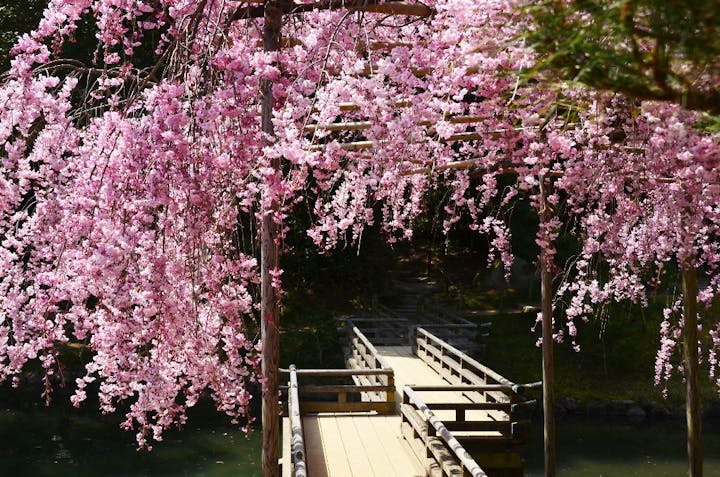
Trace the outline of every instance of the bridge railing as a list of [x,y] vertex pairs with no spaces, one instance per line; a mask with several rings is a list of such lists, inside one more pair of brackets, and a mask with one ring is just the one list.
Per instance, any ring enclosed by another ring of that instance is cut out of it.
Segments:
[[[349,369],[296,369],[295,373],[300,382],[297,389],[301,414],[324,412],[354,412],[373,411],[390,414],[395,410],[395,389],[394,372],[387,362],[358,328],[353,326],[349,331],[350,355],[348,359]],[[290,373],[290,370],[280,369],[281,372]]]
[[290,376],[288,386],[288,411],[291,435],[290,440],[290,463],[291,467],[290,474],[295,477],[307,477],[307,467],[305,459],[306,454],[305,449],[304,436],[300,408],[297,373],[295,366],[291,365],[289,371]]
[[[413,341],[413,352],[433,369],[455,389],[446,388],[459,392],[471,402],[484,405],[489,420],[488,424],[473,423],[469,427],[480,431],[477,426],[488,426],[488,430],[497,423],[497,430],[503,438],[523,440],[529,427],[527,421],[521,418],[524,408],[533,406],[535,401],[528,401],[523,395],[526,390],[539,387],[541,383],[517,384],[507,379],[423,328],[416,328]],[[457,425],[457,430],[463,429],[464,425],[460,421]],[[473,409],[470,405],[467,410]]]
[[422,400],[417,391],[426,390],[426,387],[405,386],[403,390],[403,403],[401,407],[402,419],[402,433],[417,456],[426,467],[429,474],[434,475],[442,474],[451,477],[459,475],[477,477],[487,477],[486,473],[452,433],[452,429],[444,421],[439,419],[432,409],[438,409],[437,405],[432,408]]
[[434,306],[424,305],[421,312],[421,316],[427,317],[427,320],[421,320],[418,326],[430,331],[436,336],[441,339],[452,343],[457,347],[466,352],[483,354],[485,351],[485,345],[484,341],[489,337],[490,330],[492,326],[492,322],[476,323],[468,320],[441,306]]
[[394,406],[395,397],[394,382],[394,374],[392,368],[383,356],[379,354],[372,342],[352,321],[348,320],[346,330],[346,337],[350,351],[347,358],[347,364],[349,368],[357,371],[366,370],[377,370],[377,373],[359,374],[352,378],[357,385],[379,387],[383,388],[375,391],[368,389],[361,396],[363,400],[388,403],[390,407],[389,413]]
[[[370,376],[384,376],[392,383],[388,385],[356,384],[337,384],[333,383],[325,384],[300,384],[297,389],[301,404],[300,408],[301,414],[324,412],[359,412],[376,411],[380,413],[392,413],[394,409],[394,382],[392,370],[354,369],[297,369],[298,379],[309,378],[316,382],[320,379],[334,382]],[[387,399],[362,401],[362,393],[381,393],[387,396]]]
[[342,329],[345,333],[353,327],[358,327],[367,338],[373,343],[378,346],[390,346],[403,344],[407,342],[409,325],[409,321],[404,318],[393,316],[391,311],[387,310],[381,305],[376,305],[375,312],[376,314],[372,316],[360,316],[344,317],[339,319]]

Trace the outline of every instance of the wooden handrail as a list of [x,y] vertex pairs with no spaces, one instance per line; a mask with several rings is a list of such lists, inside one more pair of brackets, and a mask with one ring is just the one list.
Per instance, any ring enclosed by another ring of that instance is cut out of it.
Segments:
[[[355,316],[351,317],[347,317],[339,318],[338,320],[348,321],[354,323],[358,322],[362,323],[369,322],[371,323],[376,322],[386,323],[388,322],[387,318],[373,317],[362,317]],[[408,320],[403,320],[406,321]]]
[[[426,315],[437,315],[448,322],[443,324],[445,325],[474,327],[475,328],[485,327],[489,325],[489,323],[478,324],[449,311],[438,306],[428,306],[423,308]],[[441,324],[432,326],[442,326]]]
[[407,398],[432,426],[461,464],[464,469],[473,477],[486,477],[488,476],[447,428],[440,419],[438,419],[411,387],[405,385],[403,392]]
[[[302,406],[302,414],[318,412],[361,412],[374,411],[382,413],[391,413],[394,408],[394,378],[392,370],[376,369],[296,370],[292,366],[290,370],[280,370],[290,372],[291,376],[320,377],[320,378],[374,376],[376,377],[365,383],[354,379],[357,384],[308,384],[293,388],[289,384],[288,389],[289,403],[292,392],[303,397]],[[351,395],[363,395],[365,394],[377,394],[378,399],[367,401],[355,401],[351,399]],[[335,400],[327,400],[328,395],[336,395]],[[385,377],[385,382],[380,381],[381,376]],[[318,399],[311,396],[326,396]]]
[[401,318],[388,319],[386,312],[378,310],[376,316],[345,317],[341,320],[345,323],[346,333],[351,341],[354,336],[352,330],[354,326],[358,327],[366,338],[370,342],[374,345],[399,345],[403,344],[407,341],[408,333],[408,320]]
[[288,407],[289,416],[292,435],[291,440],[291,455],[294,477],[307,477],[307,471],[305,459],[305,448],[303,431],[302,426],[302,420],[300,416],[300,403],[298,393],[298,385],[296,369],[294,365],[290,365],[290,373]]
[[[349,412],[374,411],[382,413],[392,413],[395,407],[394,371],[362,332],[347,319],[346,326],[350,333],[350,342],[360,367],[348,369],[289,369],[280,369],[280,372],[293,374],[299,376],[317,378],[352,378],[355,384],[334,383],[330,384],[305,384],[296,389],[297,394],[309,397],[303,400],[303,413],[322,412]],[[360,395],[361,401],[353,400],[354,395]],[[335,400],[328,399],[331,395],[335,395]]]
[[463,365],[469,365],[477,369],[485,376],[490,378],[500,384],[509,387],[515,394],[526,386],[517,384],[502,376],[493,370],[485,366],[461,351],[436,337],[422,327],[418,327],[416,330],[417,335],[422,335],[427,340],[431,341],[440,348],[448,351],[459,358]]
[[349,393],[372,392],[390,392],[394,391],[394,387],[383,385],[304,385],[299,387],[299,391],[305,394],[334,393]]
[[450,392],[469,391],[499,391],[509,393],[514,392],[512,388],[508,386],[499,384],[484,384],[480,385],[448,385],[426,386],[421,386],[413,385],[412,387],[414,391],[418,392],[422,391],[423,392],[431,391],[436,392],[441,392],[445,391]]
[[[389,375],[393,374],[393,369],[298,369],[294,372],[299,376],[330,377],[347,377],[373,375]],[[279,372],[286,374],[291,372],[289,369],[281,368]]]
[[[452,403],[426,403],[429,409],[434,410],[497,410],[509,413],[513,405],[509,403],[485,402],[472,402],[460,403],[454,402]],[[414,392],[418,390],[413,387]],[[500,422],[499,420],[494,422]]]
[[472,329],[479,328],[479,325],[472,323],[464,324],[466,323],[422,323],[422,328],[440,328],[445,329],[449,328],[462,329]]
[[352,329],[353,334],[359,339],[360,339],[365,346],[380,365],[382,369],[389,370],[393,369],[382,355],[380,355],[374,346],[357,327],[353,326]]

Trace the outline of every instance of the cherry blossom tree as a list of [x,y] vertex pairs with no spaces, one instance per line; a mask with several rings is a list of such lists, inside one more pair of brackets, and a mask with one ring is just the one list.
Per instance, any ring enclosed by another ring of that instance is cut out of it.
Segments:
[[[612,301],[630,301],[647,305],[649,296],[669,273],[678,268],[683,284],[682,297],[666,310],[661,329],[661,342],[656,365],[656,384],[667,379],[674,367],[670,359],[682,337],[683,364],[678,368],[684,372],[687,385],[688,443],[691,476],[702,475],[701,420],[698,381],[698,349],[704,340],[712,344],[699,354],[707,353],[711,378],[717,374],[717,323],[698,324],[698,298],[708,313],[717,293],[718,271],[718,236],[717,195],[720,185],[718,174],[718,137],[706,133],[697,125],[698,115],[671,104],[645,102],[641,103],[611,95],[591,104],[585,115],[586,127],[573,133],[572,139],[580,146],[574,158],[566,163],[563,177],[557,183],[567,192],[569,209],[580,218],[579,233],[582,237],[582,252],[572,266],[576,273],[560,287],[559,294],[568,296],[566,333],[573,341],[576,332],[575,319],[588,317],[598,305]],[[698,270],[706,283],[698,292],[697,279]],[[699,341],[698,334],[704,328],[709,332],[708,339]],[[597,264],[599,258],[610,272],[603,274]],[[680,319],[671,318],[682,309]],[[612,137],[623,141],[613,143]]]
[[[602,291],[586,274],[560,291],[572,294],[567,333],[573,334],[573,319],[587,312],[585,297],[641,296],[636,285],[641,267],[679,257],[683,265],[715,267],[713,185],[716,142],[691,128],[693,115],[655,103],[645,104],[640,115],[620,100],[601,100],[589,89],[524,80],[521,73],[533,67],[535,57],[523,40],[526,16],[515,0],[350,1],[110,0],[51,1],[37,30],[18,39],[10,69],[0,84],[0,257],[0,377],[17,382],[27,364],[38,359],[44,369],[47,396],[59,371],[58,352],[69,343],[81,343],[93,352],[84,375],[76,380],[73,404],[81,404],[91,383],[97,386],[104,413],[128,403],[126,427],[136,429],[140,446],[162,438],[163,429],[184,421],[187,408],[208,392],[222,411],[244,423],[248,418],[248,382],[263,381],[265,445],[277,440],[277,338],[280,325],[281,251],[286,219],[299,204],[312,211],[315,223],[306,231],[322,252],[344,242],[358,242],[366,226],[379,223],[391,240],[409,239],[427,193],[442,183],[452,190],[443,215],[447,230],[466,214],[473,229],[491,236],[492,251],[510,271],[510,231],[495,209],[526,193],[542,218],[539,241],[545,294],[551,294],[556,238],[561,222],[554,208],[563,197],[582,220],[585,257],[597,253],[618,261],[618,276]],[[98,47],[87,62],[61,59],[82,20],[96,24]],[[648,245],[653,230],[667,245],[643,254],[621,249],[628,237]],[[250,222],[263,238],[260,265],[243,241]],[[551,374],[545,381],[548,442],[554,441]],[[553,307],[545,300],[543,344],[551,352]],[[277,454],[263,454],[265,475],[276,474]],[[613,139],[618,119],[633,148]],[[499,174],[516,174],[516,186],[498,187]],[[623,194],[628,175],[635,194]],[[682,217],[685,233],[668,217]],[[686,252],[676,256],[674,245],[683,242]],[[598,181],[616,186],[598,189]]]
[[[307,232],[325,250],[341,241],[358,239],[364,227],[378,219],[391,237],[408,238],[430,180],[415,169],[431,168],[458,187],[448,211],[467,206],[481,230],[495,232],[497,249],[507,253],[507,236],[499,220],[481,218],[482,205],[492,194],[493,174],[489,174],[479,203],[464,196],[469,184],[467,172],[455,173],[457,159],[488,151],[483,160],[492,165],[514,139],[513,119],[494,112],[513,95],[517,72],[528,59],[523,48],[507,48],[503,41],[515,34],[512,3],[432,1],[429,5],[400,2],[276,2],[198,1],[76,1],[51,1],[37,30],[18,39],[11,67],[0,88],[0,138],[2,145],[0,292],[2,377],[17,382],[26,364],[37,359],[43,364],[47,397],[59,372],[58,352],[68,343],[80,343],[93,351],[84,376],[76,379],[73,403],[80,405],[91,382],[97,384],[104,413],[130,403],[124,427],[135,428],[140,446],[162,438],[163,429],[185,420],[185,412],[206,392],[234,419],[246,419],[249,399],[246,382],[258,379],[259,342],[254,339],[258,314],[265,332],[279,328],[278,301],[282,269],[263,253],[263,274],[238,237],[244,223],[258,219],[268,233],[263,246],[275,255],[283,235],[283,220],[299,202],[310,202],[318,223]],[[63,48],[88,17],[97,25],[98,48],[88,63],[62,59]],[[264,375],[266,401],[276,401],[277,381],[269,383]],[[333,135],[333,123],[349,121],[360,124]],[[255,291],[262,276],[263,301],[258,303]],[[487,145],[471,143],[488,133]],[[373,214],[377,202],[382,202],[379,217]],[[156,56],[147,62],[148,47]]]

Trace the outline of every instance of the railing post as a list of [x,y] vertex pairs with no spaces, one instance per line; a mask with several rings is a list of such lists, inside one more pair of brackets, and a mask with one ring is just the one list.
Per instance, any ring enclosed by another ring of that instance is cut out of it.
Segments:
[[346,319],[346,327],[345,331],[346,343],[350,352],[352,352],[353,346],[353,339],[352,335],[353,325],[352,321],[348,319],[347,321]]
[[445,368],[445,361],[444,359],[446,355],[446,348],[444,344],[443,343],[440,347],[440,355],[439,360],[440,368],[443,369]]
[[395,390],[394,372],[386,376],[387,378],[387,385],[390,389],[386,393],[386,400],[389,405],[389,409],[393,409],[396,401]]
[[[469,475],[477,477],[487,477],[487,475],[472,457],[447,428],[443,422],[435,416],[429,408],[415,392],[411,386],[405,386],[404,392],[414,409],[420,412],[427,424],[427,437],[439,437],[444,443],[447,449],[453,454],[462,470],[464,475]],[[429,448],[430,439],[424,439],[424,446],[427,453],[425,457],[434,457]]]
[[299,477],[306,477],[305,449],[300,408],[298,389],[297,374],[295,365],[290,365],[290,376],[288,394],[288,412],[290,421],[291,435],[291,456],[292,463],[283,463],[283,465],[292,465],[293,471],[292,475]]

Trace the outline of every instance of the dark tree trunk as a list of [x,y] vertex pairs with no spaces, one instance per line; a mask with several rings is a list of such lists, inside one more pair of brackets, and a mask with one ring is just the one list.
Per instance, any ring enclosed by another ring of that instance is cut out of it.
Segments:
[[[548,255],[545,251],[541,249],[540,254],[541,278],[542,344],[543,386],[544,447],[545,469],[545,477],[554,477],[556,473],[556,445],[555,406],[553,340],[553,315],[552,264]],[[541,221],[547,221],[550,217],[550,206],[547,202],[548,184],[544,179],[541,184],[541,193],[542,209],[540,215]]]
[[[279,358],[279,338],[280,312],[278,291],[272,286],[272,276],[270,272],[279,266],[279,227],[275,220],[275,213],[280,208],[276,200],[269,205],[270,210],[263,210],[261,226],[261,332],[263,345],[262,350],[262,372],[265,382],[262,395],[262,468],[264,477],[279,477],[279,471],[279,384],[278,372]],[[278,51],[280,43],[282,12],[276,1],[266,1],[264,13],[263,43],[265,51]],[[262,86],[262,130],[269,137],[274,136],[272,117],[274,102],[272,91],[272,81],[264,80]],[[273,159],[271,167],[280,173],[280,159]]]
[[683,293],[684,335],[684,366],[686,382],[686,415],[688,432],[687,437],[687,445],[689,466],[688,475],[692,477],[703,477],[703,459],[702,438],[701,405],[699,386],[699,371],[697,325],[697,273],[695,268],[691,266],[685,266],[682,270]]

